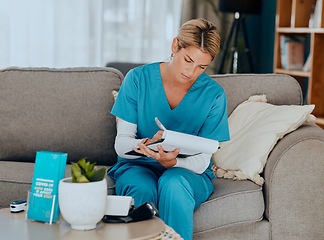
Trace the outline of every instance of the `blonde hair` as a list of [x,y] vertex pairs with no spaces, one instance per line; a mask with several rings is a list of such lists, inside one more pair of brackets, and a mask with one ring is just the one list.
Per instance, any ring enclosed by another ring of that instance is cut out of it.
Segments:
[[189,46],[194,46],[199,48],[203,51],[209,53],[213,60],[218,53],[220,46],[220,37],[218,33],[217,28],[214,24],[204,19],[193,19],[188,21],[182,25],[176,38],[178,39],[178,49],[185,48]]

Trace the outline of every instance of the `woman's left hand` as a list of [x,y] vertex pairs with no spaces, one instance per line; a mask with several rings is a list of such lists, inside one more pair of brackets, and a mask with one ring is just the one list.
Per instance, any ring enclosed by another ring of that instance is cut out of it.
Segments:
[[164,167],[168,168],[172,167],[177,163],[176,156],[179,154],[180,150],[179,148],[178,148],[173,151],[165,152],[162,147],[163,146],[159,145],[157,146],[159,151],[157,152],[154,151],[149,148],[144,144],[143,143],[139,143],[138,146],[139,146],[139,150],[135,148],[133,148],[134,151],[138,153],[144,154],[145,156],[153,158],[163,165]]

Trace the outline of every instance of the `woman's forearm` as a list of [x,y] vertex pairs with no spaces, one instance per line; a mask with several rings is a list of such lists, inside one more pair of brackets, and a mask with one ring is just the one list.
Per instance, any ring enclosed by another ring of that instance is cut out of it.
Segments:
[[116,152],[119,156],[123,158],[134,159],[139,158],[139,156],[126,155],[125,153],[131,151],[133,147],[137,148],[139,146],[136,144],[141,143],[142,139],[136,139],[137,127],[137,125],[135,124],[130,123],[121,119],[118,119],[118,123],[117,134],[115,141],[115,145],[114,145]]
[[[144,139],[136,139],[137,129],[137,125],[128,122],[118,118],[118,124],[117,135],[115,141],[115,149],[119,157],[130,159],[135,159],[140,157],[138,156],[126,155],[125,153],[130,151],[134,148],[138,148],[138,144]],[[173,167],[179,167],[187,169],[195,173],[200,174],[204,172],[208,168],[211,158],[211,154],[200,154],[195,156],[184,158],[176,158],[177,162]]]
[[175,166],[173,167],[179,167],[187,169],[195,173],[200,174],[204,172],[208,167],[210,163],[211,155],[212,154],[202,154],[204,153],[197,155],[185,158],[176,158],[177,160],[177,162]]

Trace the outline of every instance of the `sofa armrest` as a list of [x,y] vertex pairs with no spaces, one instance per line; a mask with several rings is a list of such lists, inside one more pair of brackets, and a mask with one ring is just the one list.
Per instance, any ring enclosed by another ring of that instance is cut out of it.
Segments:
[[271,223],[272,231],[272,239],[289,239],[298,236],[298,239],[317,239],[321,236],[324,236],[324,203],[324,171],[324,131],[313,123],[307,123],[295,131],[287,135],[279,141],[269,156],[264,173],[265,181],[264,190],[266,206],[265,215]]

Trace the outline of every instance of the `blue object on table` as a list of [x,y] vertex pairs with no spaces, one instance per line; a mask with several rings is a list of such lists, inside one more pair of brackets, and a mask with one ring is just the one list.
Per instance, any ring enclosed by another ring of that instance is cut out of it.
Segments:
[[41,151],[36,153],[36,157],[35,164],[32,187],[29,196],[27,218],[33,220],[42,221],[52,223],[59,219],[60,213],[58,203],[58,189],[59,181],[64,178],[67,158],[67,153],[62,153]]

